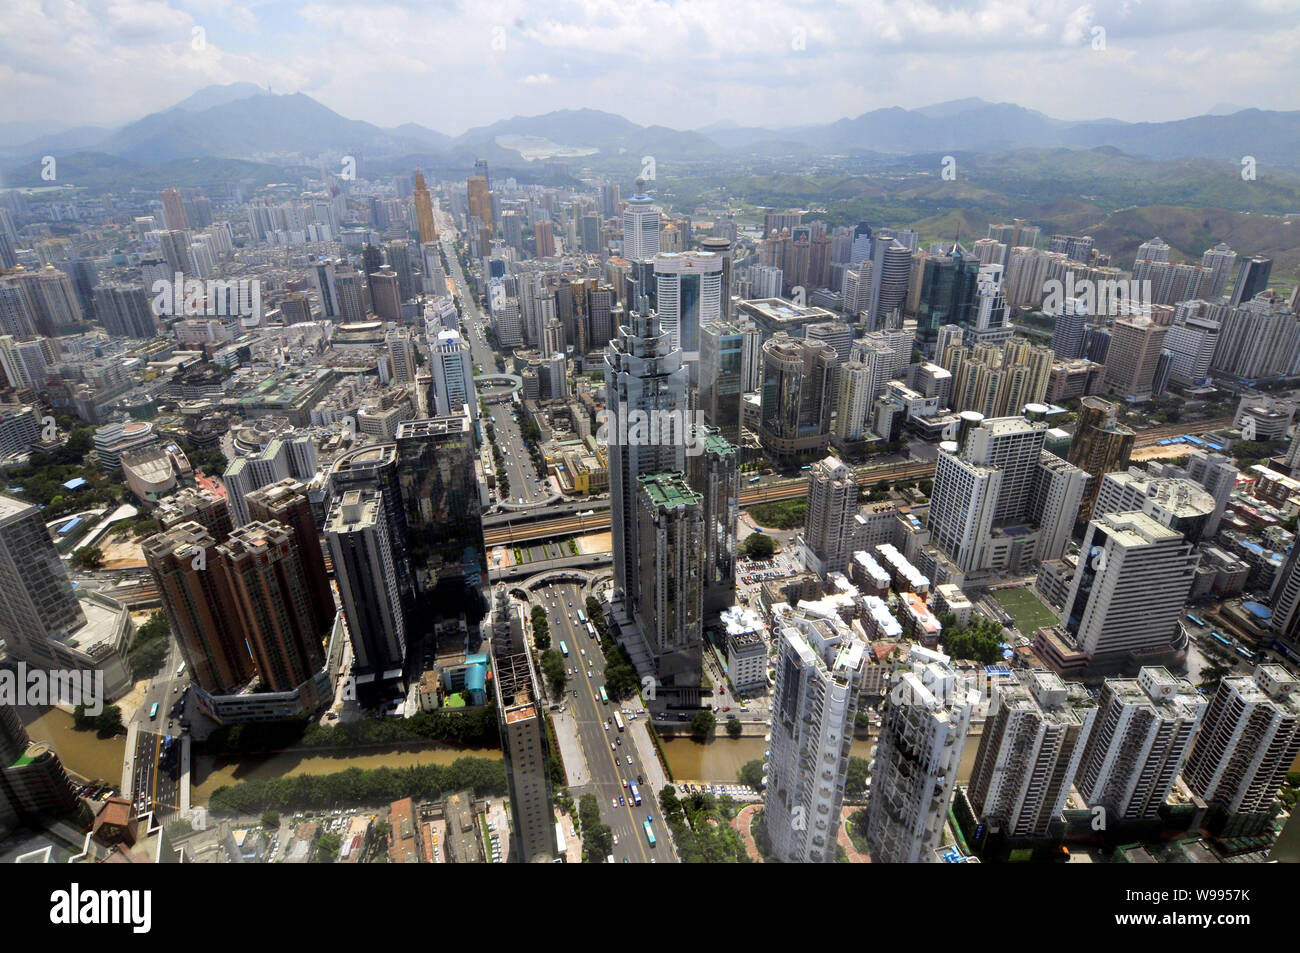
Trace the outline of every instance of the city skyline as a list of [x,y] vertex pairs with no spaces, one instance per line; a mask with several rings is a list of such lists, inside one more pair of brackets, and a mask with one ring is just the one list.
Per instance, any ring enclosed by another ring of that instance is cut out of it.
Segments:
[[[0,49],[0,427],[0,863],[653,863],[996,864],[982,891],[1005,900],[1016,871],[1080,865],[1230,863],[1261,877],[1300,856],[1300,246],[1300,112],[1264,112],[1294,94],[1300,33],[1282,0],[1247,0],[1241,9],[1165,0],[777,1],[737,11],[714,0],[566,0],[548,9],[388,0],[353,9],[328,0],[16,0]],[[1127,889],[1116,926],[1171,897]],[[107,132],[50,125],[139,115],[170,105]],[[1240,923],[1201,910],[1172,925]]]

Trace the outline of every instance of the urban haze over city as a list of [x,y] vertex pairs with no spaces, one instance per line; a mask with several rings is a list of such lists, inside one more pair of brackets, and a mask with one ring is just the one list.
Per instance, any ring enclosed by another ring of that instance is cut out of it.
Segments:
[[[471,4],[16,0],[0,36],[0,862],[37,864],[678,863],[1256,864],[1300,861],[1300,74],[1300,7],[1286,2],[764,2],[742,8],[712,0]],[[99,902],[72,883],[50,921],[83,924]],[[1238,916],[1198,896],[1206,927]]]

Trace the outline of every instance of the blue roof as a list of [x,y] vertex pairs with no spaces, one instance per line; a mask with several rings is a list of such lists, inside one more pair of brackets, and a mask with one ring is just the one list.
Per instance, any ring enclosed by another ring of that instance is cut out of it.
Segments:
[[486,666],[481,664],[470,667],[465,674],[465,688],[469,691],[481,691],[485,690],[486,680]]
[[487,664],[487,655],[484,653],[475,653],[475,654],[466,655],[465,664],[469,665],[476,664]]
[[1241,603],[1245,609],[1258,618],[1265,620],[1270,619],[1272,614],[1271,610],[1258,602],[1248,601]]
[[81,488],[83,486],[88,485],[88,481],[83,478],[75,478],[62,484],[66,489],[73,490]]
[[65,534],[69,532],[78,525],[80,524],[82,517],[75,517],[59,527],[58,532]]

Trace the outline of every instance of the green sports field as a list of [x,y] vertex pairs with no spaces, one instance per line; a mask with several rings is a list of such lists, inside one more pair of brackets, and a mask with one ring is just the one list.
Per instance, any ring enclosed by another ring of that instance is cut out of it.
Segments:
[[1059,620],[1056,614],[1029,588],[1017,588],[996,591],[991,593],[995,600],[1011,615],[1022,634],[1031,636],[1037,628],[1056,624]]

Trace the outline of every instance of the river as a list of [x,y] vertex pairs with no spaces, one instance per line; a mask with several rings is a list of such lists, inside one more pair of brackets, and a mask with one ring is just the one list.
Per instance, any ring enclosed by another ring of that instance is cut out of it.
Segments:
[[100,738],[95,731],[78,731],[74,729],[72,715],[58,708],[39,709],[24,706],[19,708],[20,717],[33,741],[44,741],[51,744],[66,768],[73,773],[91,781],[99,779],[117,786],[120,782],[125,756],[125,733],[109,738]]
[[[283,754],[246,759],[238,764],[206,757],[196,759],[191,799],[193,804],[205,804],[216,788],[244,780],[303,774],[328,774],[353,768],[402,767],[424,764],[449,764],[461,756],[501,759],[501,750],[443,747],[344,754]],[[69,771],[90,780],[100,779],[118,784],[125,755],[125,734],[104,740],[91,731],[74,731],[71,715],[58,709],[18,709],[32,739],[51,743]],[[760,738],[731,739],[722,735],[702,744],[685,737],[662,741],[665,757],[675,779],[734,783],[741,767],[748,761],[762,758],[766,743]],[[958,781],[968,782],[980,740],[973,734],[965,744]],[[855,740],[851,755],[868,759],[872,741]],[[1300,772],[1300,757],[1292,767]]]
[[[714,782],[734,783],[741,767],[750,760],[762,759],[766,745],[762,738],[746,738],[734,739],[719,736],[706,743],[699,743],[684,737],[661,741],[665,756],[675,779]],[[963,784],[969,779],[978,746],[978,736],[970,736],[964,749],[958,780]],[[854,740],[850,755],[869,759],[873,740]]]
[[[437,746],[418,749],[399,749],[339,754],[283,754],[244,759],[238,763],[207,757],[195,758],[191,804],[206,804],[211,792],[222,786],[245,780],[304,774],[328,774],[353,768],[402,767],[426,764],[448,765],[461,756],[501,759],[501,750]],[[57,708],[41,709],[22,707],[19,712],[32,740],[50,742],[69,771],[88,780],[101,779],[115,786],[120,783],[125,754],[125,732],[113,738],[101,738],[93,731],[78,731],[73,728],[71,715]]]
[[400,749],[359,753],[323,754],[289,753],[243,759],[238,763],[207,757],[196,758],[191,790],[191,804],[206,804],[212,792],[221,787],[243,781],[301,775],[322,775],[344,771],[356,767],[364,770],[382,767],[396,768],[430,764],[447,765],[462,757],[502,759],[502,752],[498,749],[481,749],[439,746],[419,749]]

